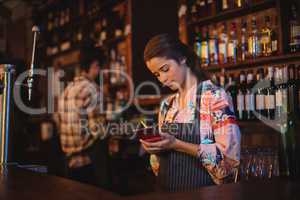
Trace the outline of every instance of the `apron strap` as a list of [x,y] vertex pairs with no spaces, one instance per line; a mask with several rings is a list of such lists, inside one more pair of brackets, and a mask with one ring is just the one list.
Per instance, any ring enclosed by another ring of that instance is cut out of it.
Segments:
[[199,130],[200,126],[200,116],[201,100],[203,85],[201,81],[200,84],[198,84],[196,92],[196,98],[195,115],[194,120],[195,126],[195,130]]

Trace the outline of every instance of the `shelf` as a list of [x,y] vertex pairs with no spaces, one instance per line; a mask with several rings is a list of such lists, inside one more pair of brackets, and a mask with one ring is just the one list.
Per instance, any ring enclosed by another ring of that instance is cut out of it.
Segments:
[[266,9],[275,7],[276,5],[276,1],[274,0],[266,0],[266,1],[259,3],[256,4],[252,6],[243,8],[234,9],[222,12],[221,13],[214,16],[212,16],[206,17],[201,19],[196,22],[192,22],[188,23],[189,26],[200,25],[202,26],[205,25],[222,21],[239,17],[247,15],[252,13],[261,11]]
[[290,54],[274,56],[264,57],[259,58],[251,60],[249,60],[235,64],[212,65],[204,68],[201,68],[205,70],[205,71],[212,72],[218,71],[224,68],[224,69],[229,70],[236,70],[244,68],[253,68],[269,64],[288,64],[296,61],[300,61],[300,53],[290,53]]
[[250,120],[244,121],[237,121],[237,123],[239,126],[241,130],[241,133],[245,135],[246,134],[267,134],[265,135],[271,134],[269,135],[280,133],[272,127],[266,124],[262,121],[255,119],[257,120],[253,120],[249,121]]
[[142,97],[137,97],[134,99],[134,103],[139,105],[142,106],[155,105],[159,105],[161,101],[165,96],[149,95],[145,95]]

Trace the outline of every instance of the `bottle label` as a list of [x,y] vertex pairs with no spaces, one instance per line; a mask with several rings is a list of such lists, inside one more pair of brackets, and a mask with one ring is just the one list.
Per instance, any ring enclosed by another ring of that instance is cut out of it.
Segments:
[[276,91],[275,95],[275,99],[276,101],[275,100],[276,106],[277,107],[281,107],[283,105],[282,102],[282,92],[280,89]]
[[208,45],[206,41],[202,42],[202,46],[201,50],[202,48],[201,54],[201,58],[206,60],[206,58],[207,60],[209,56],[208,53],[209,53],[208,50]]
[[271,41],[270,37],[268,36],[270,35],[263,35],[261,38],[261,43],[264,45],[269,44]]
[[222,6],[223,10],[228,9],[228,4],[227,0],[223,0],[222,2]]
[[266,109],[275,109],[275,96],[273,95],[268,95],[264,96],[266,97],[265,104],[266,102]]
[[217,54],[217,50],[216,45],[217,44],[215,39],[211,39],[209,42],[209,46],[210,54],[212,55],[216,55]]
[[263,110],[264,109],[265,101],[264,103],[265,98],[264,100],[264,95],[260,94],[257,94],[256,97],[256,109],[259,110]]
[[228,45],[228,57],[234,57],[235,55],[235,46],[234,42],[229,42]]
[[248,51],[250,55],[253,55],[253,38],[251,37],[249,37],[248,42]]
[[237,110],[240,111],[244,111],[245,108],[244,95],[240,93],[237,95]]
[[278,41],[277,40],[273,40],[272,43],[272,51],[275,52],[278,50]]
[[226,57],[227,55],[226,44],[224,43],[219,43],[219,51],[220,55]]
[[254,95],[250,93],[248,93],[245,98],[246,110],[249,111],[253,111],[255,110],[254,105],[255,105],[254,102]]

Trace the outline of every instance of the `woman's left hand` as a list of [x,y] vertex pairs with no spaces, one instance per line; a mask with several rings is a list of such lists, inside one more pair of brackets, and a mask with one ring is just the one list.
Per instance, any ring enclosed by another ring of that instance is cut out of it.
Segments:
[[145,150],[150,153],[156,153],[165,150],[174,149],[175,147],[176,142],[176,138],[174,136],[167,133],[161,133],[162,140],[157,142],[148,142],[144,140],[140,140]]

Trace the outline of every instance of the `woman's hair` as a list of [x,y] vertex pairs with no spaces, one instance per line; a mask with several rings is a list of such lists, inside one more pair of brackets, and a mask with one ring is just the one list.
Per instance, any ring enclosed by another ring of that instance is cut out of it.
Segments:
[[199,59],[195,53],[186,45],[184,44],[178,39],[168,34],[159,34],[161,35],[157,35],[150,39],[150,40],[147,44],[144,51],[144,61],[146,62],[155,57],[162,57],[175,60],[178,64],[183,60],[181,59],[186,59],[186,64],[187,66],[197,78],[199,81],[203,81],[207,79],[208,77],[206,73],[200,68],[199,63]]

